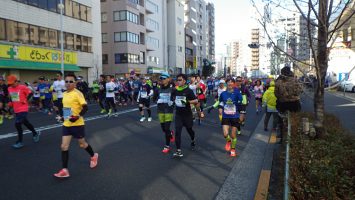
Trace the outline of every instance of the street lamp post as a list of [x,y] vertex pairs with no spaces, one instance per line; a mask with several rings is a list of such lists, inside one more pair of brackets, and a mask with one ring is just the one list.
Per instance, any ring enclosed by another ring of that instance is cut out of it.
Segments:
[[64,48],[63,39],[64,41],[63,32],[63,17],[64,7],[63,0],[60,0],[60,2],[58,6],[58,7],[60,10],[60,39],[61,45],[60,43],[61,47],[61,73],[64,74]]

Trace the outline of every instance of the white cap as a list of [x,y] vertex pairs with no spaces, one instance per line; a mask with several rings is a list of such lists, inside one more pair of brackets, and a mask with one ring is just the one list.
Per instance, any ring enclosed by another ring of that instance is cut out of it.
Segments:
[[223,79],[219,81],[219,84],[222,84],[220,83],[224,84],[225,83],[225,79],[224,81]]

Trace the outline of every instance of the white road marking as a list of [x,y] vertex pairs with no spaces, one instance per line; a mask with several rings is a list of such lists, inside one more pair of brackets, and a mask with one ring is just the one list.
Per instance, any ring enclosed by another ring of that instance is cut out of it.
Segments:
[[[62,124],[54,124],[50,125],[44,126],[36,128],[35,127],[36,131],[40,131],[40,132],[57,128],[62,127]],[[85,122],[89,121],[98,120],[96,119],[106,118],[107,116],[107,114],[103,114],[105,115],[99,115],[85,118]],[[9,133],[2,135],[0,135],[0,140],[6,139],[8,138],[15,137],[17,136],[17,132],[11,132],[13,133]],[[140,110],[137,108],[133,108],[135,109],[130,109],[122,111],[117,112],[115,115],[117,116],[128,113]],[[23,132],[24,136],[26,134],[32,133],[31,131],[27,130]],[[154,107],[156,107],[156,105],[152,105],[151,108]]]

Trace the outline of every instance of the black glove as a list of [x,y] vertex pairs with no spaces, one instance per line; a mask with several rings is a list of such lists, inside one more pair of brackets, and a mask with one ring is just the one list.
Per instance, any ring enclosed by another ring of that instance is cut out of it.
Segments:
[[74,115],[70,116],[69,121],[74,123],[75,122],[81,117],[77,116],[72,116]]

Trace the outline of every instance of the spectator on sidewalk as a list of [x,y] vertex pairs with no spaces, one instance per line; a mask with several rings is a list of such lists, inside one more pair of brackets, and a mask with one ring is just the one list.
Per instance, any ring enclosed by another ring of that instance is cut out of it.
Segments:
[[262,99],[263,105],[263,107],[266,106],[266,115],[264,121],[264,131],[268,131],[268,124],[272,114],[273,117],[273,126],[272,124],[273,131],[275,131],[277,127],[278,121],[278,112],[276,108],[276,103],[277,99],[275,95],[275,83],[276,82],[272,81],[269,83],[269,87],[267,90],[264,94]]
[[276,106],[277,110],[281,113],[283,113],[287,111],[295,112],[299,112],[301,109],[300,100],[300,96],[303,90],[301,84],[299,83],[295,80],[294,75],[290,68],[291,67],[285,67],[281,69],[281,74],[277,79],[275,83],[275,95],[277,99],[277,103]]

